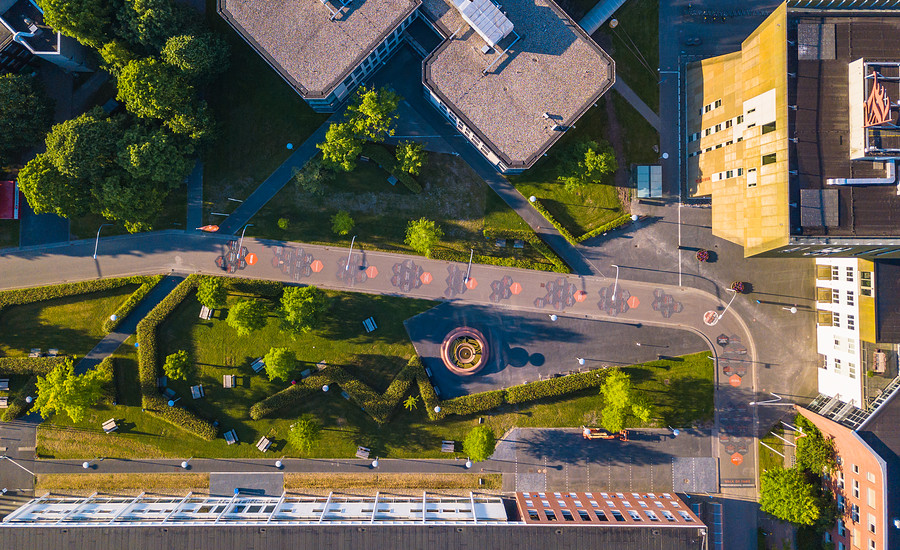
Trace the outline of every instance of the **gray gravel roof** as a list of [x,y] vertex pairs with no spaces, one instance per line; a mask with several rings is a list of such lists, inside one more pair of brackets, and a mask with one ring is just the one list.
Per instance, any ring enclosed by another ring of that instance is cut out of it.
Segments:
[[328,95],[389,33],[417,8],[422,0],[355,0],[332,22],[329,10],[318,0],[219,0],[219,12],[272,64],[307,97],[320,97]]
[[[571,126],[614,82],[614,62],[597,44],[551,0],[508,0],[501,5],[521,38],[504,58],[499,60],[485,76],[481,73],[499,54],[499,50],[486,55],[480,51],[485,42],[462,18],[450,2],[443,0],[424,0],[423,8],[443,29],[456,34],[426,59],[426,85],[435,92],[510,166],[531,166],[564,132],[552,130],[553,125]],[[549,120],[541,116],[546,112],[552,116]],[[511,38],[507,37],[500,45],[505,46]]]

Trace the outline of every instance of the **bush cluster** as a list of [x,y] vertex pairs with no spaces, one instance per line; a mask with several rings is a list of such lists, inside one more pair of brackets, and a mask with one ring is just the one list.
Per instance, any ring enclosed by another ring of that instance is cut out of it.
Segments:
[[137,326],[139,378],[143,407],[147,413],[152,414],[206,440],[214,440],[218,430],[208,420],[204,419],[179,406],[169,407],[166,400],[158,393],[157,380],[159,373],[157,331],[158,325],[170,315],[178,305],[196,289],[201,278],[196,275],[190,275],[156,306]]
[[14,399],[8,403],[8,408],[4,410],[1,421],[11,421],[23,415],[30,409],[31,405],[26,402],[26,397],[36,395],[37,387],[36,388],[37,375],[32,375],[20,391],[16,394]]
[[544,206],[539,199],[531,203],[538,212],[542,214],[571,245],[575,246],[578,242],[571,232],[558,222],[555,218]]
[[515,404],[564,395],[582,390],[601,386],[605,378],[606,369],[597,369],[591,371],[580,373],[528,383],[512,387],[505,390],[505,399],[507,403]]
[[0,374],[7,375],[26,375],[30,374],[39,375],[45,375],[59,365],[65,363],[66,357],[0,357]]
[[631,216],[628,214],[623,214],[623,215],[608,222],[580,236],[576,239],[579,243],[596,236],[600,235],[628,224],[631,220]]
[[164,275],[157,275],[144,278],[145,280],[141,286],[114,312],[115,320],[110,317],[104,321],[103,330],[108,333],[116,329],[125,317],[133,311],[133,310],[146,296],[164,277]]
[[93,280],[36,287],[0,292],[0,310],[10,306],[28,304],[46,300],[107,290],[133,284],[142,284],[146,283],[146,277],[134,276],[136,277],[125,277]]
[[482,232],[488,240],[499,239],[519,239],[526,242],[545,257],[553,266],[552,271],[563,273],[571,273],[570,269],[558,255],[532,230],[517,230],[507,229],[503,230],[493,229],[486,229]]
[[422,192],[422,188],[412,175],[400,169],[396,158],[383,146],[377,143],[367,142],[363,148],[363,155],[369,158],[395,177],[406,187],[412,192],[417,194]]

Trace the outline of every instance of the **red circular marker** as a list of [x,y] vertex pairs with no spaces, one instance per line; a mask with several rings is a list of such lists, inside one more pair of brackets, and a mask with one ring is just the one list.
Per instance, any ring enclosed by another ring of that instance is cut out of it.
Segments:
[[514,282],[510,287],[511,294],[518,295],[522,292],[522,286],[519,282]]
[[575,291],[574,296],[576,302],[583,302],[586,300],[587,294],[585,291],[580,290],[576,292]]
[[476,279],[474,277],[470,277],[465,284],[468,289],[472,290],[476,288],[478,284]]
[[312,270],[312,271],[316,273],[321,272],[324,267],[323,263],[319,260],[314,260],[311,264],[310,266]]
[[249,253],[245,258],[246,261],[248,265],[253,265],[258,262],[258,257],[253,253]]
[[729,379],[729,384],[734,387],[737,387],[741,385],[742,380],[740,376],[736,374],[733,374]]
[[365,271],[368,278],[373,278],[377,277],[378,273],[377,267],[373,266],[369,266]]
[[629,307],[629,308],[633,309],[637,308],[640,304],[640,300],[635,296],[631,296],[626,302]]
[[433,275],[429,272],[424,272],[420,277],[421,282],[426,285],[430,284],[433,280]]
[[731,462],[735,465],[741,465],[743,461],[743,456],[739,453],[735,452],[735,453],[731,455]]

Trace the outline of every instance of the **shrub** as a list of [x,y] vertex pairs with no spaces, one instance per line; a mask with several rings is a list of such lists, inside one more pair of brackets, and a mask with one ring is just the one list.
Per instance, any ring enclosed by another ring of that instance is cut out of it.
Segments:
[[575,246],[578,242],[569,230],[560,224],[555,218],[543,205],[539,199],[531,203],[537,211],[543,215],[557,230],[563,237],[566,241]]
[[466,415],[475,414],[498,407],[505,403],[505,390],[493,390],[490,391],[462,396],[443,401],[440,405],[443,413],[447,414]]
[[623,215],[608,222],[580,236],[576,239],[579,243],[612,230],[616,229],[627,224],[631,221],[631,217],[628,213]]
[[185,380],[188,376],[188,372],[191,365],[191,360],[186,350],[180,350],[167,356],[163,368],[165,375],[169,378],[175,380]]
[[36,383],[37,381],[37,376],[33,375],[16,395],[14,399],[8,404],[8,408],[4,410],[1,421],[11,421],[25,414],[32,406],[25,401],[28,396],[35,396],[37,389]]
[[115,319],[109,317],[104,321],[103,330],[108,333],[117,328],[124,318],[134,310],[134,309],[147,295],[164,277],[164,275],[155,275],[157,276],[146,277],[144,283],[133,293],[129,297],[114,313]]
[[486,229],[482,231],[487,240],[502,239],[519,239],[528,243],[546,258],[553,266],[553,271],[563,273],[570,273],[571,271],[563,261],[533,230],[518,230],[506,229],[502,230],[494,229]]
[[251,407],[249,413],[251,419],[256,420],[266,417],[286,407],[303,402],[307,396],[311,395],[316,391],[321,391],[322,386],[331,383],[327,377],[320,374],[314,374],[259,402],[258,402]]
[[56,285],[44,286],[0,292],[0,311],[6,307],[16,305],[22,305],[57,298],[78,295],[117,288],[132,284],[141,284],[145,283],[145,277],[136,276],[94,280]]
[[340,210],[330,218],[333,233],[340,235],[347,235],[354,228],[355,223],[349,213],[343,210]]
[[272,347],[264,357],[264,361],[266,366],[266,372],[270,380],[278,379],[283,381],[287,381],[295,367],[297,362],[295,354],[290,348],[276,348]]
[[601,386],[606,376],[606,369],[597,369],[591,371],[533,382],[511,387],[506,390],[506,402],[513,404],[522,403],[551,397],[555,397],[587,389]]
[[290,224],[289,220],[283,217],[278,219],[277,224],[278,227],[283,230],[287,230]]
[[218,277],[211,277],[207,276],[200,279],[197,291],[197,298],[200,303],[208,308],[213,309],[221,308],[225,306],[227,301],[227,292],[225,286],[225,279]]
[[472,461],[480,462],[488,459],[494,452],[496,445],[496,438],[492,429],[487,426],[480,425],[475,427],[468,433],[463,442],[463,449]]
[[239,336],[247,336],[253,331],[261,329],[265,326],[267,321],[268,309],[263,301],[255,299],[245,299],[239,301],[230,308],[227,318],[227,324],[236,330]]
[[65,363],[67,357],[39,357],[35,358],[27,357],[0,357],[0,374],[9,375],[20,375],[24,374],[45,375],[57,366]]
[[167,400],[157,393],[156,395],[144,396],[143,405],[145,412],[155,416],[205,440],[211,441],[217,437],[217,429],[212,423],[177,405],[169,408]]
[[417,220],[409,220],[406,232],[405,243],[418,253],[423,254],[429,259],[436,244],[444,235],[443,230],[438,226],[436,222],[423,217]]

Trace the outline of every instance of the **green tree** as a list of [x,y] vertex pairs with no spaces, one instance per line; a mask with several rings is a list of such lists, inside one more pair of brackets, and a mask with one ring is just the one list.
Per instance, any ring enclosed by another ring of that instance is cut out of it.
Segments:
[[472,461],[479,462],[486,460],[493,454],[496,444],[496,438],[492,429],[488,426],[480,425],[475,427],[468,433],[463,441],[463,450]]
[[276,348],[272,347],[264,356],[264,362],[266,366],[266,372],[270,380],[277,379],[287,381],[296,367],[296,356],[294,352],[287,348]]
[[807,470],[814,474],[820,475],[824,472],[833,472],[837,467],[835,444],[832,438],[826,438],[816,426],[802,415],[798,415],[795,422],[804,431],[805,435],[795,439],[796,449],[796,465]]
[[634,390],[629,375],[619,369],[609,370],[601,386],[601,394],[606,402],[602,412],[601,425],[609,432],[618,432],[624,429],[628,412],[643,422],[649,421],[651,414],[651,408],[645,401],[642,395],[637,394]]
[[0,76],[0,161],[7,163],[13,160],[13,154],[24,149],[41,143],[50,127],[52,113],[50,107],[51,103],[32,77],[24,75],[5,74]]
[[198,18],[197,14],[188,7],[173,0],[124,0],[123,5],[119,12],[119,19],[122,25],[122,33],[131,43],[142,45],[148,54],[158,54],[164,47],[169,38],[178,35],[191,34],[199,27],[195,22]]
[[198,301],[203,305],[211,309],[217,309],[222,308],[226,305],[227,293],[224,280],[219,277],[204,277],[200,282],[198,287],[197,294]]
[[103,385],[109,382],[108,371],[93,370],[81,375],[75,375],[72,359],[67,359],[64,365],[57,366],[44,377],[38,375],[36,383],[37,396],[34,402],[34,408],[45,419],[58,412],[66,414],[74,422],[79,422],[84,419],[87,409],[97,404],[103,394]]
[[240,336],[247,336],[253,331],[261,329],[266,325],[268,310],[265,303],[260,300],[249,299],[239,301],[230,308],[226,321],[228,325],[235,329]]
[[147,180],[161,184],[168,189],[177,188],[192,170],[193,160],[189,155],[193,152],[193,147],[189,144],[180,143],[178,138],[164,128],[154,129],[143,124],[137,124],[125,131],[119,144],[119,163],[134,179]]
[[410,395],[404,402],[404,406],[407,410],[411,411],[417,409],[418,400],[417,396]]
[[293,175],[294,181],[298,188],[303,192],[318,196],[324,196],[327,186],[334,180],[334,171],[327,166],[323,158],[318,156],[308,161],[302,168],[295,168]]
[[347,108],[347,114],[351,125],[357,135],[378,142],[383,142],[387,136],[393,135],[394,131],[391,127],[398,117],[396,113],[401,97],[392,91],[385,88],[379,90],[371,89],[361,86],[357,91],[353,100]]
[[176,134],[189,138],[195,145],[202,146],[209,144],[216,136],[217,128],[206,101],[198,101],[187,107],[185,111],[173,114],[164,124]]
[[825,516],[830,515],[830,494],[823,492],[819,485],[815,482],[815,476],[810,476],[801,469],[796,467],[788,469],[780,467],[775,467],[767,470],[761,474],[760,505],[762,510],[780,519],[800,525],[814,526]]
[[589,184],[598,183],[607,175],[615,172],[618,168],[614,151],[608,143],[604,142],[600,144],[594,141],[582,141],[575,144],[571,152],[566,156],[561,164],[563,170],[560,179],[564,184],[566,190],[572,192],[577,191]]
[[197,82],[209,82],[228,68],[229,60],[229,51],[227,43],[219,36],[211,33],[204,33],[197,35],[181,35],[173,36],[167,40],[162,50],[162,59],[167,63],[178,68],[184,74]]
[[290,226],[290,222],[288,218],[283,217],[278,219],[277,224],[278,227],[283,230],[287,230]]
[[298,450],[303,453],[309,453],[313,444],[314,444],[321,438],[321,424],[311,415],[308,414],[301,417],[296,423],[292,424],[287,437],[289,443]]
[[340,210],[331,217],[332,229],[333,232],[338,235],[347,235],[354,228],[355,223],[349,213],[343,210]]
[[37,214],[52,213],[69,218],[80,216],[88,211],[91,199],[90,188],[86,188],[76,185],[71,185],[71,180],[60,173],[46,154],[39,154],[25,165],[18,175],[18,181],[20,188],[29,204]]
[[357,159],[362,150],[363,144],[363,139],[359,137],[351,123],[332,123],[326,133],[326,141],[315,146],[323,152],[324,167],[334,170],[338,169],[348,172],[353,171],[356,166]]
[[43,12],[44,21],[54,29],[85,44],[98,48],[109,40],[114,19],[115,2],[104,0],[38,0],[38,4]]
[[440,240],[443,236],[443,232],[436,222],[423,217],[417,220],[411,220],[408,224],[406,234],[405,242],[418,253],[423,254],[427,257],[431,257],[431,253],[434,247]]
[[304,287],[289,287],[285,288],[282,296],[280,312],[282,328],[296,334],[308,332],[318,326],[327,307],[328,300],[325,294],[319,289],[313,286]]
[[180,350],[167,356],[164,365],[164,373],[169,379],[178,380],[184,380],[188,377],[191,366],[191,360],[186,350]]
[[178,115],[185,115],[190,113],[193,96],[192,90],[177,68],[150,57],[129,62],[122,68],[118,81],[118,91],[117,98],[124,103],[128,111],[142,118],[153,118],[163,120],[171,119]]
[[125,228],[131,233],[150,230],[154,221],[161,214],[163,202],[168,193],[160,185],[141,181],[129,177],[125,174],[114,174],[96,182],[92,192],[95,203],[99,205],[99,213],[108,219],[122,222]]
[[104,68],[114,76],[118,78],[123,68],[131,62],[136,60],[140,57],[127,42],[117,37],[111,41],[106,43],[99,51],[101,57],[104,63]]
[[120,171],[117,163],[118,159],[119,140],[126,122],[123,117],[109,117],[98,107],[77,117],[53,126],[46,138],[46,155],[60,173],[73,180],[73,185],[83,186],[89,189],[94,183]]
[[401,141],[398,145],[396,151],[396,156],[400,170],[407,172],[412,175],[418,175],[427,158],[427,154],[424,149],[424,145],[416,142],[408,141]]

